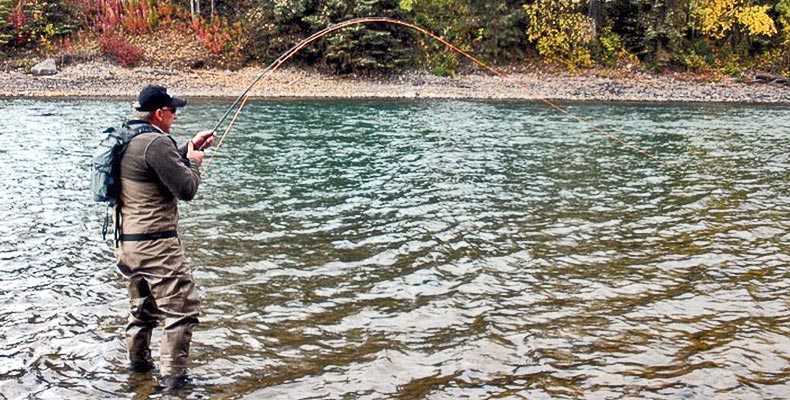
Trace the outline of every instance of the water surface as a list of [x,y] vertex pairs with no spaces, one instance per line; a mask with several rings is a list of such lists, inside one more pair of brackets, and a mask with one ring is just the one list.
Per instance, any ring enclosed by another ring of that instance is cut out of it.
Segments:
[[[212,165],[195,201],[182,204],[181,233],[204,299],[201,323],[193,336],[193,387],[177,395],[185,398],[382,399],[578,399],[778,399],[790,396],[789,232],[790,188],[787,182],[790,110],[771,106],[572,104],[568,108],[678,169],[669,169],[539,103],[427,101],[291,101],[255,103],[247,107]],[[130,109],[128,102],[0,100],[0,188],[0,399],[109,398],[160,398],[153,376],[128,374],[122,338],[127,304],[124,282],[113,266],[112,244],[99,237],[105,209],[90,201],[87,178],[90,158],[102,127],[117,125]],[[217,121],[227,104],[188,105],[180,114],[173,132],[180,142]]]

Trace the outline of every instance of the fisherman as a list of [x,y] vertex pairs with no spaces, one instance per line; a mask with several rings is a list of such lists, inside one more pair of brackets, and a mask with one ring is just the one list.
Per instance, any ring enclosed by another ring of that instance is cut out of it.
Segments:
[[120,162],[120,191],[115,211],[117,232],[116,252],[118,268],[127,280],[131,307],[129,321],[126,330],[126,341],[131,370],[135,372],[148,372],[155,368],[150,349],[152,331],[160,321],[164,321],[160,360],[161,384],[168,389],[176,389],[188,383],[187,371],[192,330],[198,323],[199,299],[191,265],[186,260],[183,247],[177,233],[178,213],[178,200],[189,201],[195,197],[201,178],[199,169],[204,157],[202,150],[210,146],[214,139],[212,130],[197,133],[191,141],[179,148],[169,133],[180,108],[186,105],[186,100],[170,96],[164,86],[148,85],[141,90],[135,105],[135,118],[125,123],[123,129],[128,129],[133,136]]

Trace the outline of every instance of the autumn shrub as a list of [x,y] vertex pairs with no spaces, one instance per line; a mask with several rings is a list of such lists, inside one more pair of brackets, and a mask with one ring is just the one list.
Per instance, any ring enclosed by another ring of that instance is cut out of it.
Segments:
[[78,7],[82,12],[82,23],[85,28],[97,33],[114,32],[124,32],[136,34],[144,34],[152,31],[162,24],[170,23],[176,16],[176,9],[171,1],[139,0],[73,0],[78,2]]
[[100,46],[102,53],[106,55],[126,68],[133,67],[141,60],[143,52],[138,48],[132,45],[121,36],[107,33],[107,34],[103,35],[100,41]]
[[435,52],[437,53],[427,55],[427,64],[434,75],[446,77],[454,77],[457,75],[457,71],[459,64],[459,59],[457,55],[453,53],[441,52]]
[[602,65],[609,67],[613,67],[617,65],[620,60],[634,58],[626,49],[622,38],[616,33],[612,32],[611,28],[606,27],[601,33],[595,41],[591,45],[591,53],[593,58]]
[[716,66],[718,71],[726,75],[735,76],[740,75],[743,71],[749,67],[749,62],[733,52],[724,51],[717,56]]
[[781,48],[776,48],[755,56],[755,68],[759,70],[790,77],[790,53],[787,49]]
[[563,64],[573,71],[579,67],[589,67],[594,65],[589,46],[593,39],[593,21],[581,12],[578,3],[572,0],[536,0],[535,2],[524,6],[528,16],[529,25],[527,29],[528,39],[536,43],[538,53],[550,62]]
[[197,41],[213,55],[219,55],[229,51],[241,51],[241,39],[244,35],[243,29],[240,23],[230,24],[225,18],[217,17],[206,19],[201,17],[193,19],[189,25],[189,29],[196,35]]
[[688,70],[694,72],[701,72],[708,71],[710,68],[708,61],[702,56],[694,52],[684,52],[679,54],[679,62]]

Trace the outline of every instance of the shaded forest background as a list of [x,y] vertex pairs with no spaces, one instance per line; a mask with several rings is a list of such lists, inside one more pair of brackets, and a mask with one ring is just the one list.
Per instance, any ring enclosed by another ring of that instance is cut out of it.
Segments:
[[[55,54],[67,62],[103,57],[128,68],[140,64],[146,56],[165,57],[186,45],[197,46],[197,53],[188,68],[218,67],[229,68],[268,64],[297,42],[322,28],[354,17],[381,16],[400,19],[420,25],[491,64],[499,66],[554,65],[573,70],[598,66],[609,67],[635,66],[655,70],[669,69],[737,75],[751,69],[788,76],[790,67],[790,0],[343,0],[47,0],[0,0],[0,57],[8,61]],[[347,28],[312,45],[299,54],[298,62],[336,73],[385,73],[405,69],[423,68],[440,75],[455,75],[461,59],[426,37],[399,26],[374,24]],[[142,45],[154,39],[165,42],[153,49]]]

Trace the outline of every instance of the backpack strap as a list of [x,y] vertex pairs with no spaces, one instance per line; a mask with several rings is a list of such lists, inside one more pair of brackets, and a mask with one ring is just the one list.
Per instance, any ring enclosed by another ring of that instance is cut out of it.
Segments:
[[123,126],[131,131],[130,139],[141,134],[146,133],[165,133],[160,130],[152,125],[150,122],[142,120],[129,120]]

